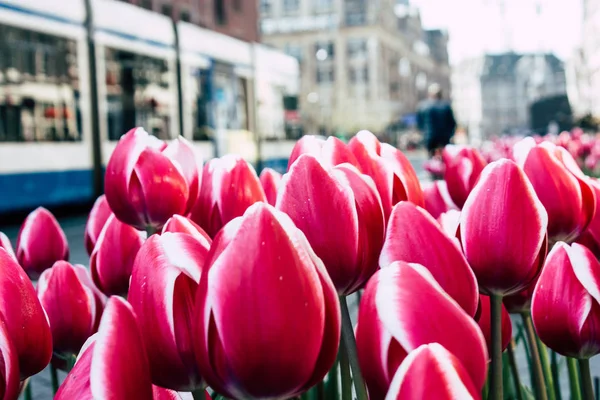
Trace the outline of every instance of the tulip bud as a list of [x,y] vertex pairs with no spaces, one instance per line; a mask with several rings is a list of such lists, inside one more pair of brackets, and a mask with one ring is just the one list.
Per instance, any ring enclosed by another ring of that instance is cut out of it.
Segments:
[[[4,249],[0,249],[0,298],[5,300],[0,303],[0,319],[5,322],[7,331],[16,352],[21,380],[33,375],[44,369],[50,361],[52,353],[52,338],[49,323],[31,282],[23,270],[17,263]],[[4,356],[2,347],[6,345],[0,339],[0,350]]]
[[20,264],[32,280],[36,280],[43,271],[51,267],[57,260],[68,260],[69,256],[69,250],[66,236],[55,217],[46,209],[42,207],[39,207],[29,214],[23,223],[18,234],[17,245],[17,258]]
[[282,177],[280,173],[270,168],[264,168],[259,177],[262,186],[269,204],[275,206],[276,199],[277,197],[278,187]]
[[86,223],[84,241],[88,255],[91,255],[100,233],[106,222],[112,213],[109,206],[105,195],[101,195],[95,202],[90,212]]
[[0,248],[1,248],[5,249],[7,253],[17,261],[17,258],[15,254],[11,243],[9,238],[2,232],[0,232]]
[[[488,352],[491,355],[491,319],[490,296],[480,295],[480,299],[477,322],[485,338]],[[501,313],[502,341],[502,350],[505,350],[508,346],[512,337],[512,323],[509,314],[503,304]]]
[[99,236],[95,247],[90,258],[90,268],[92,276],[94,282],[101,291],[108,295],[122,295],[127,293],[134,260],[144,240],[141,232],[117,219],[113,214],[107,221]]
[[202,381],[196,365],[192,345],[191,321],[193,316],[193,307],[197,288],[206,256],[210,245],[208,241],[200,242],[188,234],[167,232],[160,235],[153,235],[142,246],[135,259],[128,299],[134,310],[146,345],[153,383],[174,390],[191,391],[201,387]]
[[331,167],[345,163],[350,163],[359,169],[359,164],[356,158],[344,142],[332,135],[325,140],[311,135],[305,135],[296,142],[289,158],[288,165],[288,170],[299,157],[304,154],[308,154],[317,158],[325,165]]
[[561,241],[571,242],[584,232],[594,216],[596,205],[594,191],[572,157],[564,148],[558,147],[549,142],[544,142],[537,146],[532,139],[515,145],[515,158],[527,175],[533,186],[538,197],[548,213],[548,234],[550,242]]
[[201,156],[190,142],[180,135],[168,145],[162,153],[169,158],[178,162],[188,186],[188,199],[185,211],[189,212],[197,200],[201,186],[202,168]]
[[380,269],[368,282],[360,303],[356,338],[359,361],[371,398],[376,399],[383,398],[398,367],[408,354],[424,344],[439,343],[454,355],[462,364],[469,375],[476,389],[481,389],[486,381],[488,355],[484,338],[476,323],[440,286],[426,268],[420,265],[394,261],[390,266]]
[[41,304],[46,312],[52,333],[53,349],[54,354],[64,355],[77,354],[87,339],[96,332],[98,327],[106,299],[104,295],[97,289],[89,277],[89,273],[85,267],[72,265],[65,261],[57,261],[52,268],[44,271],[40,277],[37,288],[38,295]]
[[193,321],[196,357],[202,375],[217,392],[232,398],[289,398],[305,391],[323,379],[334,363],[338,349],[341,319],[339,304],[335,289],[321,261],[313,252],[305,237],[287,215],[264,203],[257,203],[248,208],[244,215],[229,222],[215,238],[202,273],[196,296],[196,313]]
[[436,220],[441,214],[451,210],[458,210],[458,209],[451,199],[446,182],[442,180],[437,180],[424,185],[423,189],[424,197],[424,207]]
[[233,155],[226,155],[220,158],[212,159],[204,166],[200,195],[190,214],[190,218],[199,225],[212,237],[227,223],[236,217],[241,216],[250,205],[260,201],[266,201],[266,197],[259,180],[252,166],[239,156]]
[[188,218],[178,215],[174,215],[164,225],[162,230],[162,234],[167,232],[180,233],[184,233],[192,236],[205,247],[209,248],[212,241],[206,232],[199,226]]
[[379,261],[380,266],[384,268],[396,261],[401,261],[420,264],[426,267],[440,285],[471,317],[476,313],[478,301],[478,288],[475,276],[468,264],[457,242],[443,232],[439,224],[424,210],[409,202],[399,202],[393,209],[388,223],[386,237]]
[[148,363],[140,330],[136,321],[136,317],[129,303],[117,296],[112,296],[108,301],[100,323],[98,333],[89,338],[82,348],[74,367],[69,373],[55,396],[55,400],[92,399],[130,400],[128,399],[153,400],[153,390],[150,378]]
[[190,192],[187,180],[188,174],[179,161],[172,158],[175,151],[168,150],[166,143],[149,134],[142,128],[134,128],[121,137],[106,167],[105,189],[106,197],[111,209],[119,220],[136,228],[142,230],[149,228],[158,229],[174,214],[186,214]]
[[546,231],[548,220],[547,213],[535,193],[534,189],[522,170],[512,161],[504,159],[494,162],[485,167],[478,182],[465,203],[460,218],[459,235],[465,256],[477,278],[481,294],[491,294],[508,295],[516,293],[524,289],[533,282],[541,270],[547,249],[547,238]]
[[459,399],[465,400],[481,398],[480,392],[473,383],[471,378],[460,361],[451,353],[438,343],[423,344],[408,355],[398,369],[391,383],[390,387],[385,400],[420,400],[424,399],[451,400]]
[[348,164],[341,165],[328,170],[314,156],[302,155],[292,166],[289,172],[283,178],[277,202],[277,208],[289,215],[293,222],[306,236],[315,253],[321,258],[340,295],[348,295],[360,288],[377,269],[377,260],[385,235],[385,222],[378,192],[371,179]]
[[449,145],[444,148],[442,155],[445,166],[444,178],[447,184],[447,188],[451,198],[458,207],[462,208],[469,194],[474,187],[482,171],[486,165],[486,162],[478,151],[474,148],[463,146]]
[[570,357],[585,359],[592,357],[600,352],[600,263],[588,249],[579,244],[568,245],[559,241],[550,252],[534,290],[531,307],[532,319],[537,333],[542,342],[557,353]]

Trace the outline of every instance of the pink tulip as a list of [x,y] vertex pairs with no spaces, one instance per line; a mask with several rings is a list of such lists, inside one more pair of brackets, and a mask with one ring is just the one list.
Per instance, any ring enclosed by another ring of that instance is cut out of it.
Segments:
[[19,363],[18,354],[5,322],[0,320],[0,356],[2,359],[2,363],[0,363],[0,380],[2,383],[0,386],[0,399],[5,400],[14,400],[18,398],[21,391],[20,386]]
[[249,206],[257,202],[266,200],[264,191],[253,167],[240,157],[233,155],[227,155],[220,158],[212,159],[205,165],[203,173],[201,190],[198,200],[192,210],[190,218],[199,225],[212,237],[227,223],[233,219],[242,215]]
[[63,355],[77,354],[87,339],[97,331],[106,299],[104,295],[95,287],[86,268],[79,265],[74,266],[65,261],[57,261],[52,268],[44,271],[40,277],[37,288],[38,295],[41,304],[46,312],[52,333],[53,353]]
[[[0,298],[4,299],[0,304],[0,319],[6,323],[6,329],[16,352],[21,380],[33,375],[44,369],[50,361],[52,353],[52,338],[49,324],[43,309],[37,297],[36,292],[31,282],[21,267],[4,249],[0,249]],[[5,341],[0,338],[0,350],[4,356]]]
[[588,249],[579,244],[568,245],[563,242],[558,242],[549,253],[547,260],[534,290],[531,307],[532,319],[537,333],[543,343],[556,352],[566,356],[578,358],[588,358],[592,357],[600,352],[600,263]]
[[388,144],[381,144],[371,132],[361,130],[347,145],[357,158],[361,171],[373,179],[380,194],[385,216],[389,216],[392,206],[400,201],[408,200],[420,206],[424,205],[423,194],[416,174],[410,163],[402,153]]
[[541,270],[547,249],[547,238],[546,231],[548,220],[547,213],[522,169],[511,160],[503,159],[489,164],[482,173],[477,184],[466,201],[460,217],[459,235],[465,255],[478,280],[480,292],[488,295],[492,294],[507,295],[516,293],[524,289],[533,282]]
[[17,258],[15,254],[11,243],[9,238],[2,232],[0,232],[0,248],[1,248],[5,249],[8,254],[11,255],[17,262]]
[[[190,197],[189,176],[194,174],[185,168],[189,167],[188,157],[185,151],[174,150],[173,147],[186,146],[175,141],[168,147],[166,143],[149,134],[142,128],[134,128],[121,137],[106,167],[105,188],[106,198],[113,212],[119,220],[140,230],[151,229],[159,229],[174,214],[185,214],[188,210],[188,202]],[[184,141],[180,137],[179,142]]]
[[581,234],[577,240],[577,242],[584,245],[595,254],[596,257],[600,259],[600,182],[595,179],[590,179],[586,182],[592,187],[595,195],[596,207],[596,211],[593,218],[585,231]]
[[139,325],[147,347],[147,352],[153,383],[174,390],[191,391],[201,387],[202,381],[196,365],[192,345],[191,323],[196,291],[203,267],[210,245],[208,241],[200,242],[189,234],[168,232],[161,235],[153,235],[144,243],[135,260],[128,299],[137,315]]
[[[480,295],[480,299],[477,322],[485,338],[488,352],[491,355],[491,321],[490,296]],[[512,323],[509,314],[503,304],[502,309],[501,323],[502,329],[502,350],[505,350],[508,346],[512,337]]]
[[39,207],[29,214],[23,223],[18,234],[17,245],[17,258],[20,264],[27,273],[31,279],[36,280],[43,271],[51,267],[57,260],[68,260],[69,256],[69,249],[66,236],[55,217],[46,209],[42,207]]
[[474,316],[478,305],[478,288],[476,279],[463,254],[457,242],[443,232],[439,224],[424,210],[409,202],[400,202],[394,207],[388,223],[386,237],[379,261],[380,266],[384,268],[396,261],[401,261],[420,264],[426,267],[440,285],[469,315]]
[[106,222],[112,213],[109,206],[105,195],[101,195],[95,202],[91,210],[86,223],[84,241],[88,255],[91,255],[100,233]]
[[460,399],[465,400],[481,399],[481,395],[462,363],[451,353],[438,343],[423,344],[408,355],[398,369],[392,381],[385,400],[421,400],[425,399],[448,400]]
[[138,252],[144,241],[142,234],[133,227],[122,222],[112,215],[107,221],[99,236],[95,247],[90,258],[90,268],[92,276],[94,282],[101,291],[108,295],[121,295],[127,293],[134,260]]
[[188,218],[178,215],[174,215],[164,225],[162,230],[162,234],[167,232],[180,233],[184,233],[192,236],[206,247],[209,248],[212,241],[206,232],[199,226]]
[[474,148],[463,146],[447,145],[443,151],[443,159],[445,166],[444,178],[447,184],[448,191],[453,202],[460,208],[462,208],[469,194],[474,187],[482,171],[486,165],[486,162],[478,151]]
[[98,333],[91,337],[84,345],[73,368],[57,392],[54,400],[95,399],[127,400],[131,399],[153,400],[153,391],[148,363],[140,330],[136,321],[136,317],[130,305],[120,297],[112,296],[108,301],[100,323]]
[[460,223],[460,211],[456,210],[450,210],[444,213],[443,213],[438,217],[437,222],[441,225],[442,229],[446,234],[456,240],[456,237]]
[[266,196],[266,198],[269,204],[275,206],[279,184],[281,180],[282,175],[276,171],[270,168],[264,168],[259,177],[261,184]]
[[179,163],[188,186],[188,199],[186,209],[189,212],[197,200],[201,186],[202,168],[201,156],[190,142],[180,135],[178,138],[174,140],[164,149],[163,154],[169,158]]
[[310,155],[301,155],[282,180],[277,205],[278,209],[288,214],[297,227],[304,233],[314,251],[322,260],[339,294],[344,295],[352,293],[361,287],[377,269],[377,260],[383,243],[385,232],[385,222],[378,192],[372,180],[347,163],[328,170],[317,158]]
[[440,286],[428,270],[421,265],[396,262],[376,272],[368,283],[360,303],[356,336],[358,356],[371,399],[382,399],[390,386],[391,381],[399,366],[408,354],[424,344],[439,343],[456,356],[463,365],[477,389],[481,390],[486,379],[488,355],[484,338],[476,323]]
[[446,182],[441,180],[437,180],[423,186],[424,200],[424,207],[436,220],[441,214],[451,210],[459,210],[453,202],[448,191]]
[[336,290],[321,260],[315,255],[303,234],[285,214],[264,203],[257,203],[248,208],[242,217],[231,220],[215,238],[202,273],[197,293],[195,317],[193,321],[196,357],[202,375],[217,392],[232,398],[289,398],[305,391],[322,380],[335,361],[340,337],[341,316]]
[[345,143],[333,136],[329,137],[325,140],[311,135],[306,135],[296,142],[288,161],[288,171],[295,161],[303,154],[309,154],[319,159],[324,164],[330,167],[345,163],[350,163],[359,169],[359,164],[355,156]]

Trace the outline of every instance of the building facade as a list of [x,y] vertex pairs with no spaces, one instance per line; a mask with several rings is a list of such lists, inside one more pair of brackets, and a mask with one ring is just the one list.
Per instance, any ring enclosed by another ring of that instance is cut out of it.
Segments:
[[[579,54],[575,55],[573,63],[579,62],[579,67],[573,66],[570,83],[571,89],[570,96],[575,96],[574,101],[578,110],[583,114],[591,113],[594,117],[600,117],[600,0],[583,0],[582,42],[579,50]],[[578,89],[575,92],[574,87]]]
[[444,49],[439,49],[447,38],[442,32],[431,35],[436,48],[435,52],[440,54],[440,63],[430,54],[429,37],[421,28],[418,10],[405,4],[397,4],[396,0],[383,0],[376,2],[365,0],[260,0],[261,38],[264,43],[282,50],[298,59],[301,67],[301,87],[299,100],[306,131],[312,133],[350,135],[361,129],[383,132],[390,125],[415,112],[418,103],[425,95],[428,84],[441,78],[449,88],[449,69],[446,56],[444,61]]
[[567,91],[564,65],[554,54],[518,54],[512,53],[488,55],[465,60],[454,67],[452,75],[453,105],[457,122],[466,129],[472,142],[477,143],[492,136],[507,133],[515,133],[531,129],[542,130],[547,127],[531,126],[530,109],[533,103],[541,99],[564,95]]

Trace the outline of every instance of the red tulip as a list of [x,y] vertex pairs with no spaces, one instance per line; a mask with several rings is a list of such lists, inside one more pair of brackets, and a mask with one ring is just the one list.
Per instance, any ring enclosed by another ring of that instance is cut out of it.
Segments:
[[459,399],[463,400],[480,399],[481,395],[465,368],[455,356],[438,343],[423,344],[408,355],[398,369],[391,383],[390,387],[385,400],[420,400],[424,399],[451,400]]
[[[180,393],[170,389],[166,389],[155,385],[152,387],[153,393],[153,400],[192,400],[192,394],[185,392]],[[204,393],[204,399],[207,400],[212,400],[212,399],[206,390]]]
[[544,142],[539,145],[534,145],[534,141],[530,138],[528,148],[526,143],[516,147],[515,156],[530,180],[541,202],[544,206],[548,214],[548,236],[551,241],[573,241],[586,229],[594,216],[596,205],[594,191],[570,154],[563,148],[548,142]]
[[410,352],[422,345],[437,342],[455,355],[465,368],[476,388],[481,389],[486,381],[488,356],[484,338],[476,323],[440,286],[426,268],[420,265],[397,262],[376,272],[368,283],[360,303],[356,336],[358,356],[371,399],[382,399],[387,391],[391,381],[400,364]]
[[[0,304],[0,318],[6,322],[6,328],[15,348],[19,366],[21,379],[34,375],[44,369],[50,361],[52,353],[52,338],[49,323],[31,282],[21,267],[4,249],[0,249],[0,298],[4,299]],[[0,352],[3,347],[0,343]]]
[[192,210],[190,218],[197,223],[212,237],[227,223],[236,217],[241,216],[250,205],[260,201],[266,201],[266,197],[259,180],[252,166],[239,156],[233,155],[227,155],[220,158],[212,159],[205,165],[203,173],[201,190],[198,200]]
[[136,228],[142,230],[149,228],[158,229],[174,214],[186,214],[190,192],[187,180],[188,175],[179,161],[171,157],[175,152],[168,150],[166,143],[149,134],[142,128],[134,128],[121,137],[106,167],[105,189],[106,197],[111,209],[119,220]]
[[380,194],[385,216],[389,216],[392,206],[400,201],[408,200],[420,206],[424,205],[423,194],[415,172],[410,163],[402,153],[387,144],[381,144],[371,132],[361,131],[350,141],[348,146],[356,157],[363,173],[372,177]]
[[503,303],[506,309],[510,313],[515,314],[519,314],[525,312],[530,312],[531,306],[531,302],[533,294],[536,285],[537,279],[525,289],[515,294],[508,296],[503,297]]
[[52,333],[53,349],[54,353],[64,355],[77,354],[87,339],[97,331],[106,298],[95,286],[89,276],[89,272],[82,266],[74,266],[65,261],[57,261],[52,268],[45,271],[40,277],[37,288],[38,295],[40,302],[47,314]]
[[15,260],[16,262],[17,258],[15,254],[11,243],[9,238],[2,232],[0,232],[0,248],[1,248],[5,249],[8,254],[12,256]]
[[464,146],[447,145],[442,152],[445,166],[444,178],[447,184],[448,191],[453,202],[460,208],[462,208],[469,194],[474,187],[482,171],[486,165],[486,161],[476,149]]
[[309,154],[319,159],[324,164],[330,167],[345,163],[350,163],[359,169],[359,164],[355,156],[345,143],[336,137],[330,136],[326,140],[310,135],[306,135],[296,142],[288,161],[288,171],[294,162],[303,154]]
[[86,342],[81,351],[74,367],[68,375],[55,396],[55,400],[90,399],[102,399],[121,400],[130,399],[153,400],[153,390],[150,378],[150,373],[140,330],[136,321],[136,317],[130,305],[120,297],[112,296],[108,301],[97,333]]
[[584,232],[576,241],[584,245],[595,254],[596,258],[600,258],[600,182],[595,179],[589,179],[588,182],[594,191],[596,203],[596,212],[588,227]]
[[153,235],[144,244],[135,259],[128,298],[136,314],[146,345],[153,383],[175,390],[191,391],[202,386],[202,380],[196,366],[192,345],[191,323],[196,291],[206,257],[210,244],[205,239],[203,243],[188,234],[167,232],[160,235]]
[[264,203],[258,203],[248,208],[243,217],[233,220],[216,236],[204,267],[197,293],[195,317],[193,321],[196,357],[202,375],[217,392],[232,398],[289,398],[305,391],[322,380],[335,361],[340,337],[340,310],[335,288],[319,258],[315,255],[303,234],[285,214]]
[[454,239],[456,239],[457,234],[460,222],[460,211],[456,210],[450,210],[444,213],[439,216],[437,220],[446,234]]
[[90,258],[90,268],[92,276],[94,282],[102,292],[108,295],[116,294],[121,295],[127,293],[134,260],[138,252],[144,241],[142,234],[133,227],[122,222],[112,215],[107,221],[101,232],[95,247]]
[[13,342],[10,336],[10,333],[4,321],[0,321],[0,356],[2,359],[2,363],[0,363],[0,381],[2,382],[0,386],[0,399],[5,400],[14,400],[18,398],[21,391],[20,386],[19,361],[17,351]]
[[488,295],[493,294],[510,295],[525,289],[538,275],[542,267],[547,247],[547,237],[546,232],[548,217],[531,184],[522,170],[513,161],[502,159],[489,164],[483,171],[477,184],[466,201],[460,217],[459,235],[466,258],[477,277],[480,292]]
[[476,279],[463,254],[457,242],[443,232],[439,224],[424,210],[409,202],[399,202],[393,209],[388,223],[385,243],[381,252],[379,263],[381,267],[386,267],[396,261],[402,261],[420,264],[426,267],[444,290],[471,316],[475,315],[478,303],[478,288]]
[[260,180],[261,184],[266,196],[268,203],[274,206],[276,202],[278,187],[282,177],[280,173],[270,168],[264,168],[260,175]]
[[192,236],[204,246],[209,248],[212,241],[206,232],[199,226],[188,218],[178,215],[174,215],[164,225],[162,230],[162,234],[167,232],[180,233],[185,233]]
[[68,260],[69,256],[69,250],[66,236],[55,217],[46,209],[42,207],[39,207],[29,214],[23,223],[18,234],[17,245],[17,258],[20,264],[27,273],[31,279],[36,280],[44,270],[50,268],[57,260]]
[[201,186],[202,170],[201,156],[190,142],[180,135],[178,138],[174,140],[164,149],[163,154],[169,158],[178,162],[188,186],[188,199],[186,209],[189,212],[197,200]]
[[85,229],[85,234],[84,238],[86,249],[90,256],[97,241],[101,231],[112,212],[109,206],[105,195],[101,195],[95,202],[88,217]]
[[[485,338],[489,355],[491,353],[491,321],[490,296],[480,295],[480,299],[477,322]],[[512,323],[509,314],[503,304],[502,309],[501,323],[502,329],[502,350],[505,350],[508,346],[512,337]]]
[[600,263],[588,249],[579,244],[568,245],[559,241],[550,252],[535,288],[531,304],[532,318],[536,331],[543,343],[556,352],[566,356],[585,359],[600,353]]
[[458,210],[458,209],[451,199],[446,182],[441,180],[437,180],[423,186],[424,200],[424,207],[436,220],[441,214],[451,210]]
[[379,196],[373,181],[350,165],[346,164],[328,169],[315,157],[308,155],[301,155],[293,165],[282,181],[277,204],[277,208],[289,215],[293,222],[304,233],[315,252],[322,260],[339,294],[344,295],[352,293],[361,287],[377,269],[377,260],[384,240],[385,230],[385,222]]

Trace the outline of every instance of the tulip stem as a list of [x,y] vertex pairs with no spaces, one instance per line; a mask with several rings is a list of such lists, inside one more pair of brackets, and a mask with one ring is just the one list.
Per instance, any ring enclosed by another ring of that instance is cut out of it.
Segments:
[[[191,392],[191,393],[194,400],[206,400],[206,394],[205,390],[201,389],[198,389]],[[215,400],[219,397],[218,396],[216,392],[212,396],[214,400]]]
[[583,394],[584,400],[594,400],[594,391],[592,381],[590,368],[589,359],[579,359],[578,361],[582,380]]
[[58,390],[59,384],[58,375],[56,367],[52,364],[50,364],[51,383],[52,385],[53,393],[56,394]]
[[368,398],[364,382],[360,368],[357,354],[356,341],[345,296],[340,296],[339,300],[341,308],[342,320],[342,330],[341,334],[345,347],[352,373],[354,385],[357,397],[358,400],[367,400]]
[[513,379],[518,400],[524,400],[522,390],[522,386],[520,378],[516,359],[514,351],[516,347],[516,344],[513,338],[508,345],[507,351]]
[[567,366],[569,375],[569,379],[571,395],[571,400],[582,400],[581,395],[581,391],[579,381],[579,375],[576,361],[574,358],[568,357],[567,360]]
[[32,393],[31,380],[30,378],[26,385],[24,391],[24,400],[32,400]]
[[549,359],[548,355],[548,351],[545,345],[544,345],[536,334],[536,341],[543,371],[543,377],[545,381],[546,386],[549,400],[556,400],[556,392],[552,370]]
[[554,388],[555,396],[556,400],[562,400],[562,396],[560,388],[559,370],[558,361],[558,356],[556,352],[552,351],[551,354],[551,371],[552,377],[554,384]]
[[502,350],[502,326],[501,322],[502,314],[502,296],[497,294],[492,294],[490,297],[491,325],[491,365],[490,386],[488,399],[493,400],[503,400],[503,383]]
[[524,311],[521,315],[530,346],[531,356],[531,363],[533,370],[534,384],[536,389],[536,393],[539,399],[544,400],[548,399],[548,396],[545,385],[540,353],[535,332],[530,314]]
[[148,225],[145,230],[148,238],[154,234],[158,231],[154,226]]
[[340,348],[339,357],[340,363],[341,389],[341,400],[352,400],[351,380],[349,360],[347,352],[343,340],[340,344]]

